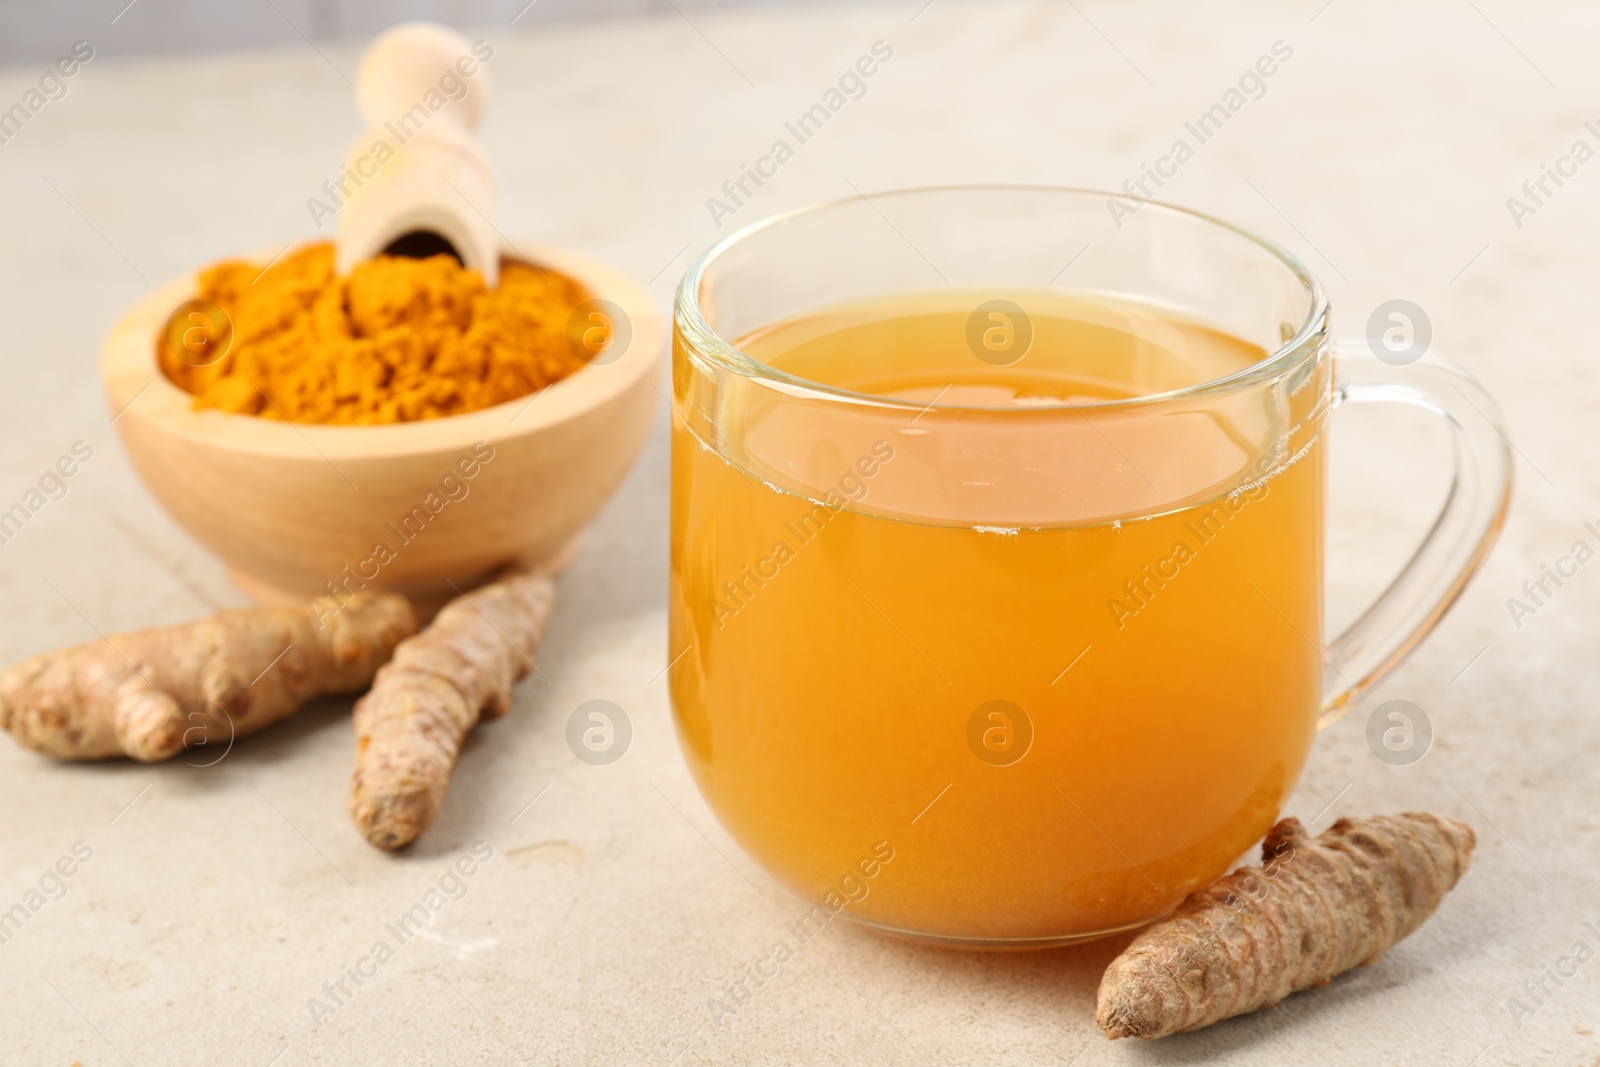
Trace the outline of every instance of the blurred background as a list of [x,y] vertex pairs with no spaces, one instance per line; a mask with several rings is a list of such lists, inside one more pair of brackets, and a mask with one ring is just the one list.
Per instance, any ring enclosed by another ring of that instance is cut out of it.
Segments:
[[[515,24],[520,27],[592,19],[604,19],[729,6],[781,6],[798,0],[398,0],[275,0],[225,5],[209,0],[87,0],[0,0],[0,65],[53,60],[61,50],[61,42],[79,39],[91,27],[101,30],[93,40],[97,53],[104,55],[155,54],[241,48],[298,43],[306,39],[326,41],[367,38],[394,24],[423,18],[456,27]],[[115,31],[100,29],[114,18]],[[128,17],[136,6],[138,18]]]

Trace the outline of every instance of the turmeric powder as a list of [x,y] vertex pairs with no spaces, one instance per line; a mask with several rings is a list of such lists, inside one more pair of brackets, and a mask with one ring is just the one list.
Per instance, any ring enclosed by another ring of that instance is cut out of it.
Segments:
[[1425,812],[1340,820],[1315,839],[1292,817],[1279,822],[1263,841],[1263,868],[1241,869],[1189,897],[1171,917],[1144,930],[1108,968],[1099,987],[1097,1023],[1109,1038],[1158,1037],[1199,1029],[1231,1017],[1277,1004],[1293,992],[1323,985],[1350,968],[1371,963],[1429,918],[1468,868],[1476,840],[1470,826],[1446,816]]
[[220,306],[231,324],[231,336],[214,359],[177,351],[166,334],[157,343],[158,360],[165,376],[194,396],[194,406],[295,422],[338,424],[395,423],[465,413],[528,395],[577,371],[594,354],[569,341],[568,322],[587,296],[575,280],[513,260],[503,263],[498,289],[488,290],[481,275],[444,254],[422,259],[383,255],[358,265],[344,278],[335,273],[335,245],[323,241],[300,247],[267,268],[240,259],[218,263],[200,273],[196,298]]

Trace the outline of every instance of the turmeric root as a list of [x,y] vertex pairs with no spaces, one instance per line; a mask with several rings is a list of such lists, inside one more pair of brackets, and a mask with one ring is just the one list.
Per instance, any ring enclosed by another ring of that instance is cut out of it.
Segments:
[[0,723],[23,746],[62,759],[96,759],[123,756],[146,762],[167,759],[192,744],[226,741],[256,732],[292,714],[313,697],[364,688],[402,639],[415,632],[418,624],[408,600],[398,595],[362,593],[343,605],[327,597],[296,608],[258,608],[226,611],[188,624],[132,632],[30,658],[0,672]]
[[1202,1028],[1233,1016],[1273,1006],[1293,992],[1319,986],[1352,967],[1373,963],[1383,952],[1415,930],[1434,912],[1468,867],[1476,838],[1469,825],[1431,812],[1340,820],[1314,840],[1293,817],[1273,827],[1263,845],[1263,867],[1239,870],[1189,897],[1170,918],[1146,929],[1110,964],[1099,987],[1097,1022],[1107,1036],[1155,1038]]
[[384,849],[403,848],[434,822],[465,735],[478,721],[502,716],[510,707],[512,686],[532,669],[532,654],[543,637],[554,600],[551,578],[539,572],[517,572],[450,601],[422,633],[403,642],[354,711],[357,757],[347,804],[349,815],[370,843]]

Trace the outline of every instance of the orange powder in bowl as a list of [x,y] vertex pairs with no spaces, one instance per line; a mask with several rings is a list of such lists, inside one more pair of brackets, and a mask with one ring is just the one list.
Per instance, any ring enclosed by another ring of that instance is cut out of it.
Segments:
[[195,299],[178,310],[156,347],[160,365],[167,378],[194,396],[194,406],[295,422],[338,424],[377,424],[421,420],[469,412],[528,395],[579,370],[593,354],[569,339],[569,322],[589,296],[570,278],[514,260],[503,262],[498,289],[488,290],[481,275],[444,254],[424,259],[384,256],[359,264],[345,278],[336,274],[334,245],[323,241],[298,248],[266,268],[241,260],[223,261],[200,272]]

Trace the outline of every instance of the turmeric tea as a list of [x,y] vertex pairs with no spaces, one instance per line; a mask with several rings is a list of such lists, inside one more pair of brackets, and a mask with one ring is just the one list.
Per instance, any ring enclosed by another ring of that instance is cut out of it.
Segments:
[[335,424],[377,424],[422,420],[474,411],[528,395],[575,372],[595,353],[569,339],[569,322],[588,296],[573,279],[514,260],[503,263],[498,289],[488,290],[480,273],[443,254],[421,259],[383,255],[358,265],[344,278],[336,273],[334,244],[321,241],[298,248],[263,270],[256,264],[236,259],[215,264],[199,273],[197,299],[221,309],[204,329],[228,332],[226,343],[188,348],[173,343],[171,328],[157,343],[158,359],[165,376],[194,396],[194,407],[296,422]]

